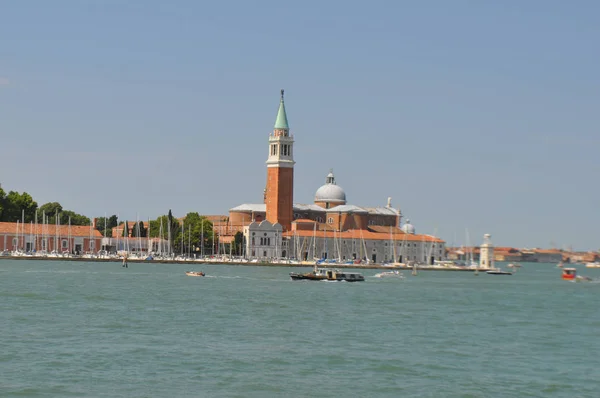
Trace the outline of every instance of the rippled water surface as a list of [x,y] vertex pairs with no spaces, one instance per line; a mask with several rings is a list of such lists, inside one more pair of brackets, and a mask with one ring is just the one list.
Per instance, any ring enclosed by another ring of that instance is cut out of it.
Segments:
[[[455,272],[422,272],[403,281],[373,278],[374,270],[363,270],[368,279],[363,283],[292,282],[287,275],[292,269],[242,266],[131,264],[127,270],[116,263],[91,263],[0,260],[0,396],[7,397],[469,397],[600,397],[600,283],[573,283],[560,280],[560,270],[550,264],[527,264],[512,277]],[[205,270],[207,277],[185,277],[184,270]],[[600,279],[600,270],[580,268],[580,273]]]

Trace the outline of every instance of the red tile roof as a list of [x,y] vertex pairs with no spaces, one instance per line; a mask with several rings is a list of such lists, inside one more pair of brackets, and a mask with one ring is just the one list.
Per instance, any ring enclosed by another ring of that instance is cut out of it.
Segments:
[[[58,234],[65,237],[69,235],[83,237],[89,237],[91,235],[96,238],[102,238],[102,234],[98,230],[94,229],[89,226],[76,226],[60,225],[58,228]],[[19,234],[23,233],[26,235],[35,234],[40,235],[43,233],[51,236],[55,236],[57,231],[57,226],[52,224],[43,227],[42,224],[35,224],[19,224]],[[10,234],[17,235],[17,223],[4,222],[0,222],[0,234]]]
[[[284,232],[282,236],[289,237],[293,236],[304,237],[313,237],[313,233],[318,238],[331,238],[335,237],[341,239],[355,239],[376,240],[390,240],[389,230],[387,233],[378,233],[365,230],[351,230],[340,232],[334,232],[330,230],[325,231],[319,230],[315,231],[305,230],[300,230]],[[397,234],[390,237],[395,241],[411,241],[415,242],[419,241],[444,243],[444,241],[439,238],[428,235]]]

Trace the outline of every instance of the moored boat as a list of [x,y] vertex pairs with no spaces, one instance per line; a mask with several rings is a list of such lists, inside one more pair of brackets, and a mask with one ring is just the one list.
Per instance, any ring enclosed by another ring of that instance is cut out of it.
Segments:
[[600,262],[588,262],[587,264],[586,262],[586,267],[589,268],[600,268]]
[[186,271],[186,275],[189,276],[193,276],[204,277],[205,275],[205,273],[201,271],[198,272],[194,271]]

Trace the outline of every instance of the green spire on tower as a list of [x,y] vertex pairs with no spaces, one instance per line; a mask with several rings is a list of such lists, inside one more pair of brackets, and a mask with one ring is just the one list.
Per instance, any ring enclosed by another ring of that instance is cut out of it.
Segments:
[[281,97],[277,116],[274,128],[277,129],[289,129],[287,117],[284,102],[284,91],[282,88],[281,93]]

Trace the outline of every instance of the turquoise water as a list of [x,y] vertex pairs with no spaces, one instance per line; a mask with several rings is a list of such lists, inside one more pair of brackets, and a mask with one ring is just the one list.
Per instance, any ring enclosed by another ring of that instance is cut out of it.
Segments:
[[[600,397],[600,309],[600,283],[573,283],[560,280],[560,270],[553,265],[527,264],[513,277],[453,272],[422,272],[403,281],[372,278],[377,270],[364,270],[365,283],[290,282],[289,269],[245,266],[133,264],[127,270],[116,263],[91,263],[0,260],[0,397],[496,397]],[[185,277],[184,270],[205,270],[207,278]],[[600,278],[600,270],[580,268],[580,274]]]

